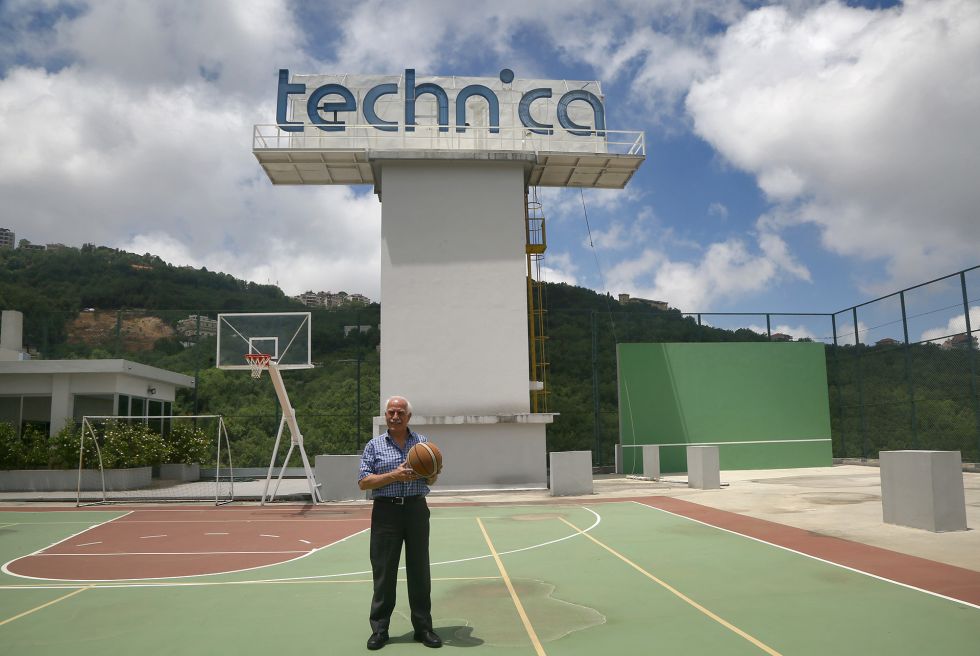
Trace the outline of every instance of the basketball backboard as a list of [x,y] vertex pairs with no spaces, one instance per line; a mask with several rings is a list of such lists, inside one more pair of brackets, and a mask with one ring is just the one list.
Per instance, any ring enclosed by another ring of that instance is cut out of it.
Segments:
[[245,359],[246,354],[264,353],[270,355],[281,370],[311,368],[311,314],[307,312],[286,312],[282,313],[226,313],[218,315],[216,368],[230,370],[246,370],[250,368]]

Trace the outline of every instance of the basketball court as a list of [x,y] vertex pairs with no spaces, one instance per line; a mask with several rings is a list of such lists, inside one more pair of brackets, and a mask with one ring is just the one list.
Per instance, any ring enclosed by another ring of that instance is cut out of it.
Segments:
[[[745,654],[969,653],[980,637],[980,571],[718,508],[702,502],[706,491],[687,496],[669,491],[665,494],[551,499],[539,494],[432,498],[433,621],[447,648],[476,647],[487,654],[593,654],[598,651]],[[0,509],[0,557],[4,562],[0,590],[0,633],[8,654],[102,653],[137,645],[144,654],[212,652],[245,653],[306,649],[346,654],[364,651],[371,586],[368,558],[369,503],[317,505],[144,506],[78,509],[22,507]],[[413,641],[403,586],[385,653],[417,653],[424,648]],[[909,537],[922,541],[964,538],[913,531]],[[626,495],[643,487],[639,482],[617,492]]]

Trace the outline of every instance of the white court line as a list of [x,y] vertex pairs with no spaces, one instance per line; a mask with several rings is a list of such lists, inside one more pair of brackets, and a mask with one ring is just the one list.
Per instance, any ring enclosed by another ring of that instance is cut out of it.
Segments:
[[[343,577],[372,574],[370,569],[350,572],[333,574],[275,578],[236,582],[204,581],[164,583],[120,583],[115,580],[93,580],[82,583],[70,583],[23,586],[0,586],[0,590],[5,589],[69,589],[92,586],[92,584],[99,583],[96,587],[127,588],[181,586],[204,586],[253,583],[281,583],[309,581],[314,582]],[[130,579],[130,581],[173,581],[178,579],[225,575],[267,568],[269,564],[239,569],[205,574],[168,577],[158,577],[154,579]],[[499,552],[500,556],[541,548],[580,536],[578,532],[574,532],[564,537],[526,547]],[[290,563],[346,541],[368,532],[369,527],[358,532],[327,545],[312,550],[297,558],[279,562],[274,565]],[[437,562],[430,564],[436,566],[488,559],[492,558],[491,553],[478,556]],[[593,524],[580,532],[590,532],[601,523],[601,516],[590,508],[583,506],[576,506],[596,516]],[[9,573],[20,578],[43,581],[57,581],[60,579],[51,579]],[[569,506],[549,506],[548,509],[565,508]],[[510,515],[503,515],[498,518],[510,518]]]
[[207,552],[203,551],[181,552],[111,552],[89,553],[44,553],[36,554],[37,557],[79,557],[102,556],[133,556],[156,555],[195,555],[199,556],[208,555],[236,555],[259,554],[272,554],[309,553],[311,550],[274,550],[270,551],[260,550],[254,551],[215,551]]
[[968,606],[980,610],[980,605],[948,596],[858,569],[832,561],[810,554],[725,528],[717,526],[676,513],[636,501],[630,501],[640,506],[661,512],[751,540],[792,553],[809,558],[813,560],[876,579],[928,594],[939,598]]
[[165,534],[160,534],[158,535],[154,535],[140,536],[140,539],[159,538],[163,537],[167,537],[167,535]]
[[259,537],[275,538],[279,538],[281,536],[277,535],[265,534],[260,534]]
[[74,545],[75,547],[79,547],[90,546],[98,544],[102,544],[102,541],[94,541],[96,542],[92,542]]
[[209,533],[205,533],[205,535],[229,535],[229,533],[227,532],[207,532]]
[[300,539],[299,541],[306,544],[311,544],[311,542],[307,540],[303,539]]

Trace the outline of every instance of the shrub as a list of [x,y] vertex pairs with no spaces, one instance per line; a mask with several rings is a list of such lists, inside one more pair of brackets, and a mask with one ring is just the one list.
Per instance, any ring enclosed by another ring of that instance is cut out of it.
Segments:
[[15,428],[10,424],[6,422],[0,422],[0,469],[17,469],[22,468],[24,460],[24,447],[20,439],[17,437]]
[[156,465],[166,460],[168,448],[163,438],[143,423],[130,424],[118,422],[110,422],[100,429],[96,429],[97,438],[100,439],[103,468],[125,468]]
[[165,461],[171,463],[205,463],[213,459],[212,448],[212,440],[205,431],[185,423],[175,423],[172,426],[168,440],[168,451]]

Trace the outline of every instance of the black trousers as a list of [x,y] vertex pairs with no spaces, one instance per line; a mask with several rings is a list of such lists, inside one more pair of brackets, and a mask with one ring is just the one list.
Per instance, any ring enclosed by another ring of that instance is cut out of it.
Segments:
[[370,557],[373,571],[374,591],[370,613],[370,624],[373,632],[388,632],[391,615],[395,607],[398,569],[402,546],[405,545],[407,579],[412,626],[416,632],[432,629],[431,606],[431,581],[429,559],[429,511],[424,496],[406,498],[406,503],[402,505],[377,500],[373,503],[370,539]]

